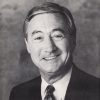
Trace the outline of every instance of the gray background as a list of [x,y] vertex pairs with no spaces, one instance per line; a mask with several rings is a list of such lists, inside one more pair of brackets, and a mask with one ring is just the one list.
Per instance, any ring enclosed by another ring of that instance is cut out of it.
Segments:
[[[47,1],[45,0],[0,0],[0,100],[8,100],[9,95],[12,88],[14,86],[18,84],[31,79],[38,75],[38,72],[36,68],[33,64],[26,50],[24,41],[23,36],[22,27],[24,19],[27,13],[32,6],[42,2]],[[100,77],[100,0],[47,0],[48,1],[56,2],[69,8],[71,11],[74,17],[77,29],[77,44],[76,49],[74,55],[74,61],[77,66],[84,71],[97,77]]]

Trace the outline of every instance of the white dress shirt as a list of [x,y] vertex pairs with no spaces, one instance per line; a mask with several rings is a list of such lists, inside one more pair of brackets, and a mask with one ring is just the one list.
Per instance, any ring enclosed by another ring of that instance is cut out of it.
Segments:
[[[72,71],[72,67],[69,71],[64,77],[52,84],[54,87],[55,88],[54,95],[56,99],[57,100],[64,100],[65,99],[65,95],[67,90],[70,79]],[[44,98],[46,94],[45,95],[45,90],[48,85],[51,85],[49,84],[42,78],[41,91],[42,100],[44,100]]]

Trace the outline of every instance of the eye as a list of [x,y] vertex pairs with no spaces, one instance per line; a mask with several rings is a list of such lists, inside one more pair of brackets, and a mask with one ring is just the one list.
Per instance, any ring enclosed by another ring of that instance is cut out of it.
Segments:
[[41,40],[43,38],[41,37],[38,37],[34,38],[34,40]]
[[63,35],[61,34],[57,35],[54,36],[57,38],[63,38]]
[[54,32],[54,33],[52,37],[53,39],[58,41],[63,39],[64,38],[64,34],[60,32]]
[[33,40],[37,42],[41,42],[43,40],[43,36],[41,35],[34,35],[33,38]]

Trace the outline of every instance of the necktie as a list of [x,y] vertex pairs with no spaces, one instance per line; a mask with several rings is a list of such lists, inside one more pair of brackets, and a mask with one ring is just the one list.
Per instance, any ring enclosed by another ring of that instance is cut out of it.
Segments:
[[53,93],[55,89],[52,85],[48,85],[46,89],[46,94],[44,100],[55,100],[55,98],[53,94]]

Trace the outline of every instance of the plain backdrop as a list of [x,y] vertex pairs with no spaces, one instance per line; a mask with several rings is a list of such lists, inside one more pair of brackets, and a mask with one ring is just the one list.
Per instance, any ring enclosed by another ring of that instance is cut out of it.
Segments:
[[0,100],[8,100],[11,89],[16,85],[31,79],[39,75],[37,69],[32,62],[28,53],[27,53],[24,41],[22,27],[23,29],[23,22],[27,14],[27,13],[32,6],[37,5],[42,2],[47,1],[55,2],[69,8],[73,15],[75,20],[75,22],[77,29],[77,44],[76,49],[74,53],[74,61],[77,66],[78,67],[88,73],[94,76],[99,77],[100,77],[100,0],[0,0]]

